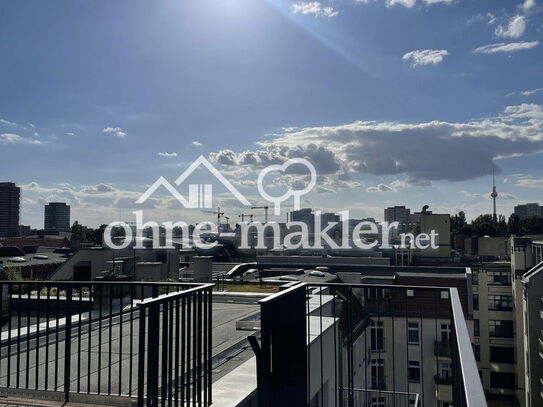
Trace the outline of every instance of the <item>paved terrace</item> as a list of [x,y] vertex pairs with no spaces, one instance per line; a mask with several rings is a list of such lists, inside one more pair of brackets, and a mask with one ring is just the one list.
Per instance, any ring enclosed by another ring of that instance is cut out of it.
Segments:
[[[137,359],[137,343],[139,336],[138,321],[135,312],[132,324],[129,314],[124,314],[122,322],[119,315],[111,317],[105,315],[101,321],[101,329],[99,329],[100,322],[93,313],[90,331],[88,319],[82,322],[80,329],[78,322],[72,318],[71,365],[71,391],[119,395],[136,395],[138,376]],[[48,339],[43,334],[39,340],[26,338],[25,332],[21,332],[21,340],[19,345],[12,343],[10,362],[11,366],[10,387],[15,387],[19,379],[19,388],[62,391],[65,359],[62,329],[59,329],[59,346],[55,345],[57,338],[57,332],[50,333]],[[260,307],[255,303],[243,304],[214,302],[212,322],[212,354],[216,360],[213,381],[252,356],[252,351],[247,346],[246,337],[253,332],[236,330],[236,321],[257,313]],[[7,331],[2,333],[2,350],[0,360],[0,387],[7,387],[8,348],[5,342]],[[26,356],[27,345],[30,350],[28,362]],[[35,325],[30,327],[30,333],[36,330]],[[63,326],[64,320],[59,319],[59,326]],[[39,374],[36,382],[36,368]],[[58,374],[55,382],[55,370]],[[91,368],[89,372],[89,361]]]

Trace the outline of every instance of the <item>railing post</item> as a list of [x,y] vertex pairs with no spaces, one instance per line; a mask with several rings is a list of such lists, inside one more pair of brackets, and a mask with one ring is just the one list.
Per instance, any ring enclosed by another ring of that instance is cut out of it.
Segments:
[[[139,332],[138,349],[138,385],[137,389],[138,395],[138,407],[144,407],[144,399],[145,395],[144,391],[145,387],[145,348],[146,308],[142,306],[139,310],[139,327],[138,334]],[[143,286],[142,289],[143,292]]]
[[149,306],[149,312],[147,338],[148,347],[147,358],[147,407],[154,407],[158,406],[158,392],[159,382],[158,378],[159,360],[159,346],[160,304],[154,303]]
[[66,290],[66,297],[65,318],[66,322],[65,327],[65,347],[64,356],[65,360],[64,369],[64,389],[65,401],[69,403],[70,381],[71,359],[71,333],[72,325],[71,321],[72,309],[72,287],[73,286],[69,285]]

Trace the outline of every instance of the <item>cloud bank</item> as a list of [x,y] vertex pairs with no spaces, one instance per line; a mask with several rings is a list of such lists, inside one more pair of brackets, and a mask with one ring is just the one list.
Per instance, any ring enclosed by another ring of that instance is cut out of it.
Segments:
[[[225,149],[209,154],[212,161],[234,170],[242,177],[248,173],[239,170],[243,168],[257,169],[273,164],[281,163],[290,158],[301,157],[306,158],[314,164],[319,175],[326,176],[332,188],[335,180],[350,180],[353,176],[366,174],[380,176],[405,175],[412,185],[423,184],[433,181],[463,181],[491,174],[495,159],[543,152],[543,106],[535,104],[508,106],[499,116],[462,122],[435,121],[416,123],[361,121],[335,126],[304,128],[281,134],[271,141],[261,142],[256,149],[237,152]],[[398,185],[378,186],[370,191],[398,188]]]

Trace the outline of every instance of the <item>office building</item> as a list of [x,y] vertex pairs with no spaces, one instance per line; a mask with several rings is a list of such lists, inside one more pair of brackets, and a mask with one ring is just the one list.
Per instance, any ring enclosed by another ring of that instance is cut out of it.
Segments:
[[521,218],[523,218],[529,216],[543,216],[543,206],[541,206],[537,203],[526,203],[528,204],[523,204],[515,206],[514,209],[514,214],[515,214]]
[[56,202],[52,202],[44,206],[44,229],[47,231],[70,231],[70,206],[65,203]]
[[410,209],[403,206],[396,206],[392,207],[384,209],[384,221],[390,223],[395,222],[399,222],[398,233],[405,233],[410,231]]
[[303,222],[310,226],[310,230],[314,229],[313,228],[314,222],[314,216],[313,212],[311,208],[301,208],[303,209],[296,210],[289,213],[289,218],[290,222]]
[[15,185],[15,183],[7,182],[2,182],[0,185],[0,237],[12,237],[17,236],[19,223],[20,209],[20,188]]

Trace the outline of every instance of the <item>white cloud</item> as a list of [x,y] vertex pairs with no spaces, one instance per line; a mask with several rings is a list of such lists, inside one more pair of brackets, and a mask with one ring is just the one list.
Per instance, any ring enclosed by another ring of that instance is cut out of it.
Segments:
[[116,127],[108,126],[103,129],[103,133],[110,134],[115,137],[118,138],[125,138],[127,134],[121,127]]
[[530,96],[532,95],[543,91],[543,88],[535,88],[537,89],[526,90],[519,93],[523,96]]
[[524,33],[526,29],[526,24],[527,22],[525,17],[521,15],[518,15],[511,17],[507,23],[496,27],[495,32],[496,36],[503,38],[520,38]]
[[160,157],[169,158],[177,157],[179,155],[175,152],[170,153],[166,152],[159,152],[158,154]]
[[[386,0],[386,3],[385,3],[387,7],[392,7],[396,5],[400,5],[406,7],[406,8],[410,8],[414,7],[417,3],[417,0]],[[427,5],[439,4],[443,4],[447,5],[452,3],[456,0],[422,0],[423,3]]]
[[18,126],[18,124],[4,119],[0,118],[0,124],[2,124],[10,126]]
[[33,144],[37,145],[42,143],[40,140],[33,139],[25,137],[12,133],[2,133],[4,134],[0,134],[0,143],[3,144]]
[[[464,122],[452,122],[436,121],[416,123],[361,121],[334,126],[300,128],[299,131],[284,133],[269,141],[259,143],[259,148],[238,152],[223,150],[210,154],[211,160],[226,167],[238,169],[245,167],[253,170],[272,164],[282,163],[289,158],[301,157],[306,158],[315,165],[318,175],[337,180],[367,174],[381,176],[404,175],[410,180],[407,186],[428,185],[428,181],[463,181],[491,174],[495,159],[533,154],[543,152],[543,105],[531,104],[507,106],[503,113],[495,117],[476,119]],[[399,183],[390,183],[388,188],[401,188]],[[424,146],[423,150],[412,146]]]
[[455,0],[422,0],[427,4],[437,4],[439,3],[450,4]]
[[487,13],[486,16],[488,19],[488,25],[493,25],[497,20],[496,16],[492,13]]
[[69,132],[65,133],[65,134],[72,137],[76,136],[76,134],[72,132]]
[[469,27],[470,26],[478,22],[485,21],[488,25],[492,25],[497,21],[497,17],[494,14],[490,13],[482,14],[484,13],[477,13],[468,19],[466,23]]
[[366,192],[396,192],[394,189],[389,186],[385,184],[379,184],[376,186],[371,186],[366,188]]
[[386,2],[386,6],[388,7],[392,7],[396,5],[401,5],[405,7],[410,8],[414,7],[416,3],[416,0],[387,0]]
[[536,6],[536,4],[535,0],[525,0],[521,7],[522,8],[524,12],[529,12],[533,10]]
[[442,62],[444,57],[451,54],[446,50],[441,50],[425,49],[423,50],[417,50],[411,51],[403,55],[402,59],[405,61],[411,61],[411,65],[414,67],[422,65],[436,65]]
[[519,187],[532,188],[539,189],[543,189],[543,178],[521,178],[516,181],[514,185]]
[[80,192],[84,194],[102,194],[107,193],[114,192],[118,191],[112,186],[104,183],[93,186],[87,186],[82,188]]
[[530,42],[523,42],[501,43],[489,44],[475,49],[471,52],[478,54],[510,53],[522,50],[527,50],[538,46],[539,41],[532,41]]
[[388,184],[383,184],[381,183],[375,186],[371,186],[365,189],[368,192],[397,192],[401,189],[413,187],[419,187],[430,186],[432,185],[430,181],[416,179],[408,177],[407,179],[403,180],[397,180],[393,181]]
[[329,17],[327,18],[338,16],[339,12],[328,6],[324,7],[321,3],[317,1],[305,2],[301,1],[293,4],[290,8],[294,14],[313,15],[316,17]]
[[192,141],[191,145],[194,146],[201,147],[203,144],[201,142],[197,141]]

